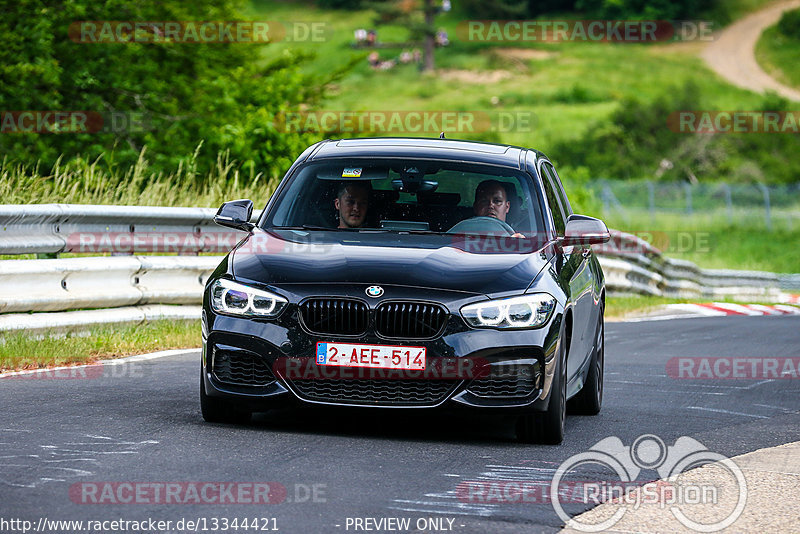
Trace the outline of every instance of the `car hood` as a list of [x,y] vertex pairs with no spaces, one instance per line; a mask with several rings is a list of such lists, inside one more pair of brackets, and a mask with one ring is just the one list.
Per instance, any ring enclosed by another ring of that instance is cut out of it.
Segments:
[[354,283],[397,285],[458,291],[487,295],[526,290],[547,262],[539,244],[508,238],[426,235],[402,235],[385,233],[335,232],[265,231],[259,229],[243,240],[231,254],[232,273],[236,279],[271,285],[289,284]]

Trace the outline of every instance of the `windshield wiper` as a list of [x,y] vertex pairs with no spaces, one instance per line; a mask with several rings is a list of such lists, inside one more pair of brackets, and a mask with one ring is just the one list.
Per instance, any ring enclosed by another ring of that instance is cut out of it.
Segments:
[[321,226],[309,225],[303,225],[299,226],[275,226],[271,227],[272,229],[287,230],[320,230],[329,231],[338,230],[338,228],[330,228]]

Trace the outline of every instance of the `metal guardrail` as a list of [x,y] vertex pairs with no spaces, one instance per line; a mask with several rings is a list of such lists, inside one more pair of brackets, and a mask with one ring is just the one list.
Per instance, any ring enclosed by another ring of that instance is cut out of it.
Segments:
[[0,300],[0,313],[43,312],[96,308],[109,308],[150,304],[200,304],[205,281],[222,259],[216,256],[186,257],[164,256],[127,256],[119,257],[20,260],[0,260],[0,286],[3,290]]
[[783,289],[792,287],[799,275],[785,275],[756,271],[718,270],[702,269],[691,262],[669,258],[637,236],[612,230],[612,240],[598,249],[598,258],[604,271],[608,293],[639,294],[678,298],[719,298],[780,300]]
[[[199,318],[204,283],[220,261],[220,256],[128,256],[22,260],[0,260],[0,331],[68,329],[92,325],[142,321],[157,318]],[[171,252],[179,254],[230,250],[244,234],[213,225],[214,210],[203,208],[167,208],[61,205],[46,205],[0,205],[0,254],[81,252],[86,253],[119,251],[119,241],[130,244],[128,252]],[[635,294],[689,298],[728,298],[781,300],[782,292],[800,287],[800,275],[777,275],[772,273],[724,270],[704,270],[690,262],[667,258],[651,245],[637,236],[612,230],[612,241],[596,248],[610,294]],[[94,238],[94,250],[86,244]]]
[[217,210],[210,208],[185,208],[52,204],[35,205],[0,205],[0,255],[78,253],[95,254],[107,252],[195,254],[200,252],[220,253],[230,251],[243,234],[216,225],[212,219]]

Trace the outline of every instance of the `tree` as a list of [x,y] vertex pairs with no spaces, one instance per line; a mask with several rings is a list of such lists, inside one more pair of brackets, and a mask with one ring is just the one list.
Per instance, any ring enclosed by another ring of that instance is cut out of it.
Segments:
[[274,176],[284,171],[291,158],[320,135],[281,131],[272,124],[276,116],[318,103],[324,97],[326,84],[341,73],[333,73],[323,80],[302,73],[301,66],[311,58],[308,54],[288,53],[263,67],[252,59],[263,45],[250,42],[82,42],[69,33],[78,21],[242,21],[239,11],[241,0],[165,0],[158,2],[130,2],[126,0],[0,0],[4,7],[0,23],[0,111],[35,111],[80,110],[97,113],[136,114],[143,117],[142,128],[124,128],[106,133],[74,133],[46,134],[28,133],[0,134],[0,156],[24,163],[40,163],[47,168],[60,158],[67,160],[79,155],[88,160],[103,154],[110,163],[125,165],[135,162],[144,146],[155,171],[170,171],[189,158],[201,144],[197,160],[201,170],[215,166],[218,152],[229,151],[231,158]]
[[423,71],[433,71],[435,67],[434,53],[436,44],[435,40],[437,29],[435,22],[436,15],[442,11],[442,4],[436,0],[381,0],[371,2],[367,5],[376,11],[377,15],[375,21],[375,25],[396,25],[403,26],[409,29],[411,41],[423,41]]

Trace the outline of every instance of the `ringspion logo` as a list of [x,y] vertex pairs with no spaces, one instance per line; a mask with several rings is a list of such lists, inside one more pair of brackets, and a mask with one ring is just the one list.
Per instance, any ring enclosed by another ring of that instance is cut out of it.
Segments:
[[[658,436],[648,434],[637,437],[630,446],[625,446],[620,438],[613,436],[599,441],[587,451],[571,456],[560,465],[551,481],[549,494],[554,510],[568,528],[582,532],[600,532],[613,528],[630,509],[637,509],[643,504],[652,504],[668,511],[685,527],[700,532],[716,532],[732,525],[742,513],[747,501],[747,485],[743,472],[731,459],[710,450],[697,440],[686,436],[680,437],[670,447]],[[611,502],[614,514],[606,514],[597,523],[583,522],[580,517],[571,517],[563,508],[563,502],[575,502],[561,492],[568,478],[576,474],[597,473],[599,468],[615,475],[616,483],[607,480],[580,484],[585,503]],[[721,470],[721,475],[730,479],[736,489],[733,496],[720,490],[718,477],[710,482],[696,483],[680,480],[679,475],[690,469],[711,463]],[[631,482],[638,480],[644,470],[655,471],[667,484],[649,481],[634,491],[626,491]],[[692,511],[699,508],[706,512],[700,517],[691,517]],[[709,506],[721,513],[707,514]]]

